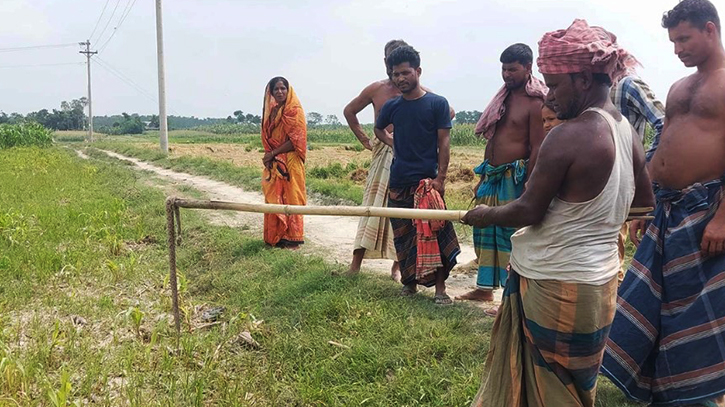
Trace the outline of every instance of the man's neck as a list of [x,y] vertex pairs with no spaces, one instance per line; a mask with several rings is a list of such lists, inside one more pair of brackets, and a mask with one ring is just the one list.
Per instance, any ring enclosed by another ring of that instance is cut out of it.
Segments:
[[426,93],[419,85],[408,93],[403,93],[402,97],[406,100],[415,100],[420,98],[424,96]]
[[698,73],[708,74],[714,71],[725,68],[725,48],[724,50],[721,43],[712,54],[708,57],[708,59],[701,64],[697,66]]
[[603,108],[606,104],[609,99],[609,88],[604,86],[600,86],[595,90],[585,96],[582,105],[579,115],[580,115],[585,111],[590,108]]

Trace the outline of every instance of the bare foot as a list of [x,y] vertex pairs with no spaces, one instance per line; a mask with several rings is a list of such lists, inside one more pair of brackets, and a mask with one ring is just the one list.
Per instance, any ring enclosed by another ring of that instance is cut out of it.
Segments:
[[463,300],[483,302],[489,302],[494,300],[493,290],[474,289],[474,290],[460,296],[455,297],[458,300]]
[[411,283],[413,284],[404,285],[400,293],[401,296],[406,297],[414,295],[417,291],[417,287],[415,283]]
[[478,260],[479,259],[474,259],[466,263],[458,265],[457,268],[463,269],[465,271],[477,271],[479,267]]
[[392,265],[391,270],[391,278],[395,281],[399,283],[401,282],[402,277],[400,271],[399,264],[396,260]]
[[493,308],[492,308],[484,310],[484,314],[491,317],[495,318],[497,316],[499,307],[495,307]]

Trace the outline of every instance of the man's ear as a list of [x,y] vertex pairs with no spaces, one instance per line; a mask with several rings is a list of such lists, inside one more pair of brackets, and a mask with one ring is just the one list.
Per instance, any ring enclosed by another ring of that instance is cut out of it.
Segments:
[[720,34],[714,22],[710,21],[709,21],[705,24],[704,31],[709,35],[707,36],[713,37],[720,38]]
[[417,67],[419,68],[416,68],[417,75],[420,76],[421,76],[422,72],[422,68],[421,67]]
[[583,72],[575,74],[573,77],[574,86],[576,87],[578,82],[581,90],[587,90],[591,88],[593,84],[593,74],[589,71],[583,71]]

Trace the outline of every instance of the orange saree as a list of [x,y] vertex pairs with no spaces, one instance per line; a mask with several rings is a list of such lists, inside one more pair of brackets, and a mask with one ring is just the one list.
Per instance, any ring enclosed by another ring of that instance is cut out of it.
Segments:
[[[273,204],[306,205],[305,169],[304,165],[307,146],[307,133],[305,115],[301,105],[294,91],[290,85],[286,102],[275,111],[277,103],[270,93],[268,88],[265,93],[264,107],[261,136],[265,152],[270,152],[290,140],[294,147],[294,151],[277,155],[273,160],[271,168],[264,168],[262,179],[262,188],[266,203]],[[288,244],[298,244],[304,242],[303,224],[303,215],[264,214],[264,241],[269,245]]]

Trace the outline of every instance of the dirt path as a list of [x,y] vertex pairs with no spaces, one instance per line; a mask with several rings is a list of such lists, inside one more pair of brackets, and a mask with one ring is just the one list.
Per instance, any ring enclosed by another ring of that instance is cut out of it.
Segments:
[[[321,254],[329,261],[344,265],[349,264],[358,222],[357,217],[324,216],[305,216],[305,234],[306,242],[301,252],[308,254]],[[263,203],[264,199],[262,194],[237,187],[205,177],[182,173],[158,167],[139,160],[110,151],[100,150],[111,157],[133,163],[137,169],[151,172],[157,176],[178,186],[189,186],[205,194],[208,199],[246,203]],[[206,211],[205,215],[212,223],[261,231],[263,219],[263,214],[219,211]],[[448,291],[451,296],[459,295],[470,290],[475,284],[475,273],[466,273],[459,269],[455,269],[448,281]],[[392,261],[386,260],[366,260],[363,264],[363,270],[388,275]],[[458,264],[464,264],[476,258],[473,247],[461,242],[462,253],[458,256]],[[82,152],[78,151],[79,156],[83,157]],[[317,204],[311,200],[310,204]],[[497,297],[501,298],[499,291]]]

